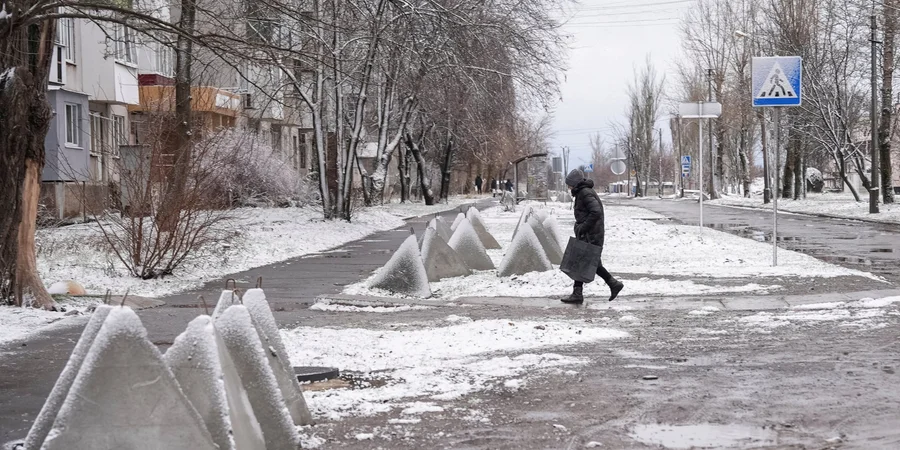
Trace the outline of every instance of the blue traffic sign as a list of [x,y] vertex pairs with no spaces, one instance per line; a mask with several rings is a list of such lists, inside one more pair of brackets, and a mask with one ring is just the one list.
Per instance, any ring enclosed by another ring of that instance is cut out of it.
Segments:
[[684,167],[684,165],[688,165],[688,167],[691,163],[691,156],[689,155],[685,155],[681,157],[681,163]]
[[752,95],[754,107],[789,106],[799,106],[802,102],[802,58],[798,56],[790,56],[786,57],[754,57],[752,61]]
[[585,167],[584,172],[590,173],[594,171],[593,168],[593,164],[589,164]]

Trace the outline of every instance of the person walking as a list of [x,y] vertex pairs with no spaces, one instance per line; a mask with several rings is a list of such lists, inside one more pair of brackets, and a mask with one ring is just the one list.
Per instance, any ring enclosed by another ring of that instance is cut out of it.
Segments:
[[505,185],[505,187],[506,191],[511,192],[513,191],[513,184],[511,180],[509,179],[507,179]]
[[492,197],[496,197],[496,195],[498,192],[498,181],[495,179],[491,179],[490,184],[490,188],[492,192]]
[[[601,247],[601,253],[603,248],[605,230],[603,205],[594,189],[594,181],[585,178],[581,170],[575,169],[568,174],[565,180],[567,186],[571,191],[574,201],[574,213],[576,221],[574,229],[576,239]],[[602,258],[596,272],[609,286],[611,293],[609,301],[614,300],[624,287],[623,283],[612,276],[603,266]],[[583,282],[575,281],[572,295],[560,300],[565,303],[581,304],[584,300],[583,293]]]
[[481,194],[482,190],[483,180],[480,174],[478,175],[477,175],[475,180],[476,192],[477,194]]

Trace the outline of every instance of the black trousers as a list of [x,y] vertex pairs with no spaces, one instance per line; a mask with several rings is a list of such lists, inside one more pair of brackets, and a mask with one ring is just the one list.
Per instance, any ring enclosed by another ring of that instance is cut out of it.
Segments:
[[[597,273],[604,281],[609,286],[614,280],[613,276],[603,267],[602,260],[597,269]],[[583,287],[584,282],[578,281],[574,281],[574,287],[579,288]]]

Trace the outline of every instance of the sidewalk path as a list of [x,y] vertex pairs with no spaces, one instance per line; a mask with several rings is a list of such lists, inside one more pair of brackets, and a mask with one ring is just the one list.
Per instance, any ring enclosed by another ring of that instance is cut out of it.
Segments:
[[[846,267],[876,274],[895,284],[900,282],[900,225],[884,224],[812,216],[800,214],[785,213],[779,215],[778,228],[778,241],[779,247],[808,254],[824,261]],[[773,219],[770,211],[710,205],[704,205],[704,226],[749,238],[770,242],[772,237]],[[699,203],[690,201],[610,199],[603,200],[612,206],[617,204],[640,207],[659,213],[677,222],[695,226],[699,224]]]
[[[167,304],[163,307],[137,311],[152,341],[164,350],[185,328],[188,322],[205,311],[197,296],[203,296],[211,312],[215,305],[227,279],[235,279],[240,290],[254,287],[258,278],[262,277],[263,286],[272,303],[276,320],[283,326],[298,322],[301,312],[320,295],[340,293],[344,285],[356,282],[385,263],[410,233],[409,226],[420,234],[434,215],[408,219],[406,227],[376,233],[329,251],[309,255],[227,276],[209,282],[197,290],[164,298]],[[79,325],[57,329],[37,335],[24,345],[20,342],[0,345],[0,422],[0,449],[7,450],[1,445],[12,440],[24,438],[65,364],[87,321],[85,317]],[[451,220],[459,213],[459,208],[439,213]],[[495,204],[490,197],[477,202],[480,209]]]

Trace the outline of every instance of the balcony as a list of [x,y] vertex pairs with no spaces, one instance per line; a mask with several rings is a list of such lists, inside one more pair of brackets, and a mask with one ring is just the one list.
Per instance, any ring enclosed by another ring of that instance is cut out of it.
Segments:
[[[216,114],[236,118],[242,109],[241,98],[239,94],[214,87],[204,86],[193,86],[191,90],[191,103],[192,111]],[[139,86],[140,105],[129,106],[129,110],[133,112],[175,112],[175,85],[151,85],[149,86]]]

